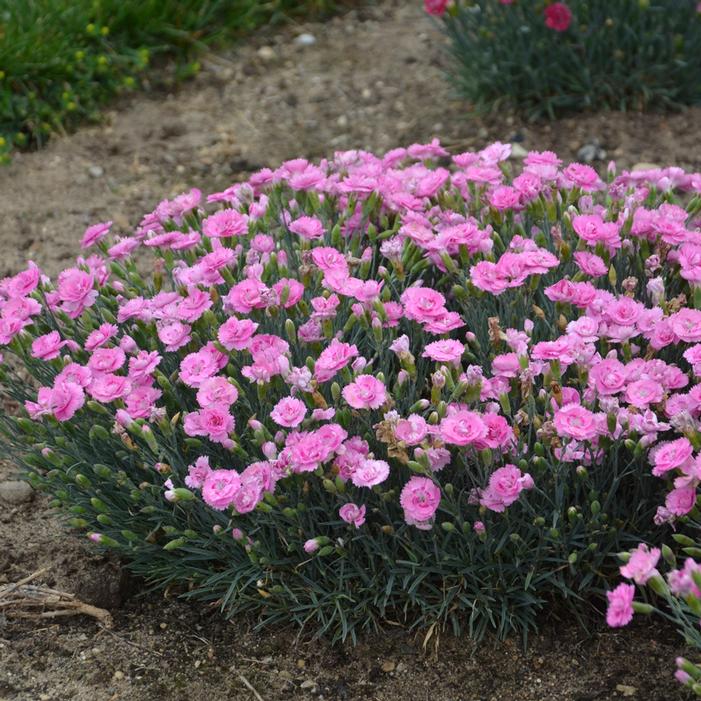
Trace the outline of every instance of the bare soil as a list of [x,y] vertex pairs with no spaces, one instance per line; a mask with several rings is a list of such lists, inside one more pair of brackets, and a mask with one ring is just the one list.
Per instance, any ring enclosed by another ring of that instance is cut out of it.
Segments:
[[[525,124],[507,113],[477,119],[444,81],[446,61],[442,36],[415,0],[381,0],[371,7],[353,10],[323,24],[296,25],[274,33],[262,33],[230,53],[208,56],[197,79],[167,94],[160,90],[122,102],[101,124],[53,141],[42,152],[18,155],[0,174],[0,277],[16,272],[31,258],[53,276],[75,256],[79,238],[87,224],[112,218],[118,230],[127,230],[162,199],[194,186],[217,191],[253,170],[301,155],[314,159],[348,147],[380,151],[437,136],[454,152],[478,148],[493,140],[512,141],[527,149],[551,149],[574,161],[580,148],[594,140],[624,168],[641,162],[701,169],[701,108],[666,115],[605,113],[537,125]],[[254,632],[250,621],[223,622],[214,612],[157,594],[144,595],[115,561],[102,556],[65,528],[40,495],[19,506],[0,503],[0,584],[15,581],[43,567],[48,568],[39,580],[111,611],[116,625],[109,632],[88,618],[20,622],[0,617],[0,701],[255,700],[301,699],[411,701],[595,701],[628,697],[648,701],[688,698],[672,678],[675,656],[685,651],[674,630],[644,622],[620,633],[598,626],[587,634],[573,621],[549,616],[524,653],[519,641],[474,645],[444,633],[438,648],[396,627],[353,648],[295,639],[294,631]],[[16,469],[0,461],[0,481],[13,477]],[[294,40],[303,32],[315,36],[314,44],[303,46]]]

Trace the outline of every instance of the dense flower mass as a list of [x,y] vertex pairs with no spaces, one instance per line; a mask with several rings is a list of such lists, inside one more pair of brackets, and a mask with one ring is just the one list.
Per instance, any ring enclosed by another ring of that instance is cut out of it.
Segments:
[[[502,614],[504,628],[530,624],[540,602],[585,580],[592,587],[611,583],[610,554],[634,543],[631,534],[654,541],[660,524],[680,525],[695,508],[701,449],[701,291],[701,176],[675,168],[601,175],[585,164],[564,164],[551,152],[531,152],[516,169],[509,145],[496,143],[478,152],[451,156],[436,140],[376,155],[362,151],[341,152],[317,164],[295,159],[205,198],[196,190],[160,203],[133,231],[116,235],[108,222],[90,227],[83,238],[84,254],[53,283],[34,266],[0,282],[0,378],[3,394],[21,416],[0,420],[8,445],[96,542],[119,549],[146,575],[161,582],[180,580],[200,596],[223,601],[228,612],[252,608],[277,621],[281,615],[318,620],[340,637],[350,634],[349,620],[372,626],[390,610],[420,611],[425,624],[469,605],[476,635]],[[656,577],[660,549],[640,546],[622,574],[640,585]],[[632,584],[611,592],[609,622],[623,626],[632,615]],[[336,593],[364,603],[340,620]],[[453,603],[435,596],[450,591]],[[37,385],[21,382],[27,371]]]

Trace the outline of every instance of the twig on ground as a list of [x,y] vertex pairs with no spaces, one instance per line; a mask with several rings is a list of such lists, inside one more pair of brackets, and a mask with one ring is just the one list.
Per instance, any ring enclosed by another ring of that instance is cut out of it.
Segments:
[[44,619],[75,615],[87,615],[96,619],[106,628],[112,627],[112,617],[108,611],[85,603],[77,599],[74,595],[56,590],[46,586],[29,584],[33,580],[46,572],[48,568],[43,568],[12,584],[0,586],[0,611],[9,618],[36,619]]
[[264,701],[259,693],[243,675],[239,673],[238,676],[239,680],[252,692],[256,699],[256,701]]

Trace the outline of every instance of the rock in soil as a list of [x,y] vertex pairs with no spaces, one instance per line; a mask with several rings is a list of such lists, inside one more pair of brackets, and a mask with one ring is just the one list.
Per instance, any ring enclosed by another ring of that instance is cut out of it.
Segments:
[[19,480],[9,480],[0,482],[0,500],[10,504],[17,505],[26,503],[32,500],[34,492],[30,485],[27,482]]

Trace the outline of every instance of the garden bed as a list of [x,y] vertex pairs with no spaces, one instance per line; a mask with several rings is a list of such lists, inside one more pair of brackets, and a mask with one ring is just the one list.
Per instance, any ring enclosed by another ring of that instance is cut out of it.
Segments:
[[[624,166],[642,162],[673,163],[695,170],[701,166],[700,110],[689,110],[673,116],[599,115],[534,127],[504,117],[483,122],[465,120],[467,106],[452,99],[441,78],[441,38],[418,8],[391,2],[320,25],[303,26],[260,38],[231,57],[210,59],[202,77],[175,96],[137,98],[107,124],[54,142],[44,152],[20,156],[0,177],[6,215],[0,225],[0,240],[5,251],[0,277],[18,271],[28,256],[53,275],[71,258],[84,225],[119,213],[123,229],[162,197],[194,184],[208,190],[227,184],[239,174],[301,154],[312,158],[341,148],[362,147],[380,151],[437,134],[455,153],[496,139],[515,140],[526,149],[553,148],[569,160],[593,138]],[[603,629],[588,638],[570,621],[550,621],[525,655],[515,641],[495,648],[487,641],[473,659],[463,643],[443,636],[436,659],[422,650],[422,642],[397,629],[381,640],[364,640],[358,649],[335,650],[316,644],[295,646],[293,634],[252,635],[244,621],[230,627],[198,608],[153,597],[137,600],[113,563],[106,562],[62,529],[38,496],[32,502],[7,509],[0,518],[0,538],[9,545],[0,556],[0,576],[12,582],[48,565],[43,582],[113,611],[116,627],[109,634],[91,620],[0,628],[0,697],[56,699],[257,698],[246,682],[266,700],[323,694],[324,698],[605,699],[631,695],[646,699],[684,697],[671,675],[673,658],[682,650],[672,630],[653,643],[645,626],[618,634]],[[362,47],[381,43],[394,48],[371,60]],[[294,38],[305,32],[315,36],[314,45],[301,46]],[[39,661],[30,667],[25,661],[29,649]]]

